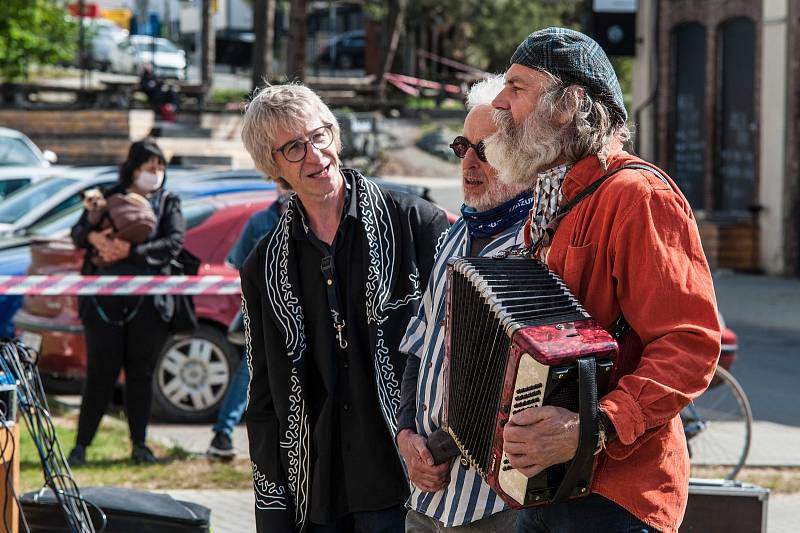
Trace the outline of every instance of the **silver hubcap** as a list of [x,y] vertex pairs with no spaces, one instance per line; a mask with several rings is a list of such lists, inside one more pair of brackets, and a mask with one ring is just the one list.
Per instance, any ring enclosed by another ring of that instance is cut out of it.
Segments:
[[212,342],[201,338],[187,338],[177,342],[165,353],[157,370],[158,384],[163,396],[177,408],[187,411],[201,411],[213,406],[222,399],[230,379],[230,373],[224,352]]

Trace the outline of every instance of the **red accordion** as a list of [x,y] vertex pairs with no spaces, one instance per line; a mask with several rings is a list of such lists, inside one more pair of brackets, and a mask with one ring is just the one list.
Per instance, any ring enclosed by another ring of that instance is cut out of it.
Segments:
[[[462,459],[470,464],[510,507],[516,508],[539,505],[589,494],[597,435],[597,398],[607,391],[612,364],[618,347],[611,335],[592,319],[559,278],[540,261],[518,256],[458,258],[449,260],[446,318],[445,412],[443,426],[458,446]],[[571,462],[552,466],[530,479],[509,465],[503,450],[503,428],[513,413],[543,405],[564,407],[580,414],[581,423],[578,452]]]

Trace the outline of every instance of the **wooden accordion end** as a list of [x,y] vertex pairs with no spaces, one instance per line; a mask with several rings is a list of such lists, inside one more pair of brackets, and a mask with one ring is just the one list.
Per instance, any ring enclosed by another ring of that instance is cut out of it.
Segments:
[[[597,435],[597,399],[607,391],[612,366],[618,347],[612,336],[591,318],[561,280],[541,262],[523,257],[496,257],[455,258],[449,261],[446,318],[445,410],[443,426],[456,442],[463,460],[470,464],[510,507],[515,508],[546,504],[589,494]],[[530,479],[509,465],[503,450],[503,428],[513,413],[543,405],[559,406],[579,413],[581,422],[578,452],[571,462],[552,466]]]

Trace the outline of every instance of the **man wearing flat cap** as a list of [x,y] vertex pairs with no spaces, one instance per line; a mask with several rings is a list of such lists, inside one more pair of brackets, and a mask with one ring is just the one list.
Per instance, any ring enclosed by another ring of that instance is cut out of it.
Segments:
[[[592,317],[616,337],[621,347],[613,367],[609,392],[599,399],[597,455],[590,495],[565,502],[526,509],[517,521],[517,532],[559,531],[677,532],[685,510],[688,491],[689,459],[679,411],[706,389],[714,372],[720,348],[720,330],[711,275],[702,249],[696,223],[686,198],[664,171],[624,151],[621,144],[630,137],[622,94],[614,69],[597,42],[578,32],[561,28],[549,28],[532,33],[518,47],[505,74],[505,87],[493,102],[497,133],[486,139],[486,156],[504,181],[517,182],[535,174],[533,207],[527,225],[526,240],[537,258],[558,274]],[[578,447],[578,414],[561,408],[546,405],[514,414],[504,430],[504,447],[512,466],[530,478],[551,465],[571,461]]]

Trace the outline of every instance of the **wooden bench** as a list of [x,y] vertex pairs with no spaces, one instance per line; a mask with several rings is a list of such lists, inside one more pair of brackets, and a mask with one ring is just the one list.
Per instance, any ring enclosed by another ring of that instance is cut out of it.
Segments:
[[104,81],[98,86],[83,87],[26,83],[16,83],[8,82],[0,84],[0,100],[3,106],[26,109],[49,108],[88,108],[125,109],[129,107],[131,96],[137,84],[129,82],[112,82]]

